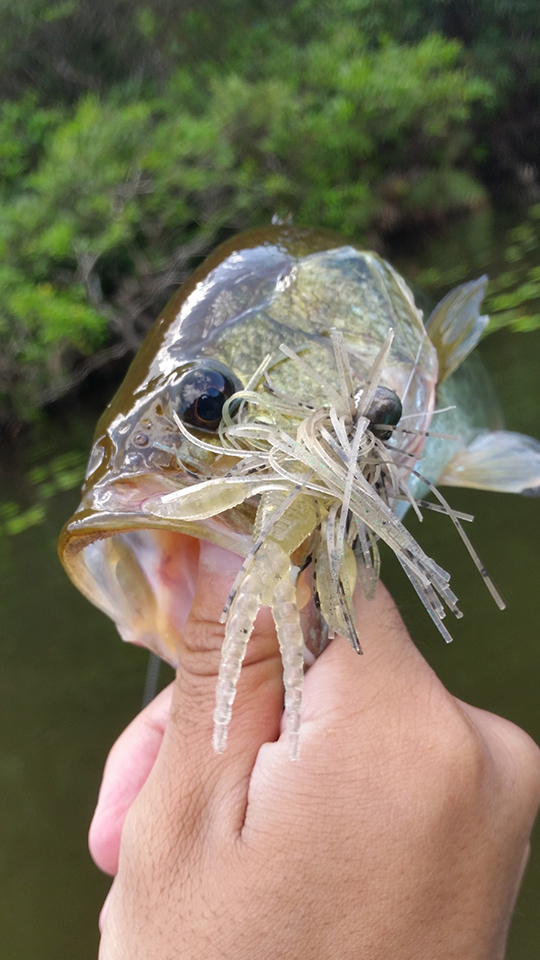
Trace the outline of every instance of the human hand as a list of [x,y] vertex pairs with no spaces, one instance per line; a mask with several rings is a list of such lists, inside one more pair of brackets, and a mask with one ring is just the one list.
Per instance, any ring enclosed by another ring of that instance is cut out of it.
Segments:
[[299,763],[290,762],[280,724],[282,697],[280,661],[269,611],[260,614],[241,676],[226,752],[218,757],[212,751],[212,714],[223,627],[217,622],[240,560],[209,544],[201,544],[199,578],[175,683],[130,726],[112,751],[90,840],[99,865],[114,873],[124,817],[118,872],[112,888],[102,938],[100,960],[214,960],[218,958],[310,960],[499,960],[503,957],[508,925],[526,859],[529,835],[540,798],[540,752],[526,734],[508,722],[457,701],[443,687],[410,640],[394,605],[382,585],[372,603],[356,595],[357,620],[365,653],[362,660],[338,637],[306,674]]

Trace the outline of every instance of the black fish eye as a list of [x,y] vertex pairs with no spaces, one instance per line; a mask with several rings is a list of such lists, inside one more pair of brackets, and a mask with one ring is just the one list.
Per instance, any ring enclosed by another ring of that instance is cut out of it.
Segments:
[[383,430],[384,426],[396,426],[401,418],[402,414],[402,404],[400,398],[393,390],[383,387],[378,387],[375,392],[372,402],[366,416],[370,422],[370,426],[378,438],[382,440],[387,440],[392,436],[393,430]]
[[224,404],[240,387],[232,373],[225,368],[221,369],[214,367],[200,365],[187,372],[178,383],[178,401],[176,405],[178,414],[185,423],[203,430],[212,431],[216,430],[220,423]]

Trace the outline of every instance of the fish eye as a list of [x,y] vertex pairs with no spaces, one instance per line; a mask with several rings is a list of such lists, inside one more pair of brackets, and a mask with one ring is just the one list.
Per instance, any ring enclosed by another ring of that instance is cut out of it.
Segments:
[[241,388],[233,374],[224,367],[219,369],[217,365],[213,367],[200,365],[187,372],[178,383],[178,399],[177,412],[184,422],[200,429],[211,431],[216,430],[220,423],[224,404],[237,390]]
[[371,428],[379,439],[383,440],[387,440],[392,436],[393,430],[384,430],[384,426],[396,426],[401,418],[402,414],[402,404],[400,398],[393,390],[383,387],[378,387],[375,392],[372,403],[365,416],[369,419]]

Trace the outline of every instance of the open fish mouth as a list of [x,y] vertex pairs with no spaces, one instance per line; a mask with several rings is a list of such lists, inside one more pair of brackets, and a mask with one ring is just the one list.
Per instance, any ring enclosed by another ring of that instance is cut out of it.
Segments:
[[198,562],[198,540],[205,539],[244,557],[251,543],[251,537],[230,529],[218,518],[210,518],[203,524],[177,522],[133,510],[119,511],[117,507],[114,511],[94,510],[80,510],[65,528],[61,543],[63,564],[69,568],[71,578],[80,591],[96,606],[113,620],[122,639],[139,646],[144,646],[173,667],[177,665],[179,648],[194,595]]

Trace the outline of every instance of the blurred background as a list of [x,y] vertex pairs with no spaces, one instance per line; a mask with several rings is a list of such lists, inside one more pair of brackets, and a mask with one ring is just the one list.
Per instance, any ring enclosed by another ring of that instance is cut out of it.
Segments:
[[[479,349],[494,377],[510,428],[540,437],[540,42],[537,0],[212,0],[0,0],[0,955],[13,960],[90,960],[97,955],[97,913],[108,886],[86,853],[86,833],[108,747],[140,707],[147,654],[120,644],[112,625],[77,594],[60,568],[54,548],[59,529],[75,507],[96,418],[115,391],[145,333],[172,293],[213,247],[236,231],[292,214],[296,223],[330,227],[388,257],[406,277],[427,310],[454,285],[487,272],[491,326]],[[540,742],[539,548],[540,501],[472,491],[454,491],[452,505],[476,515],[472,538],[509,604],[506,613],[497,612],[445,518],[426,516],[421,544],[452,573],[466,618],[452,627],[455,643],[446,649],[389,556],[384,557],[384,575],[420,648],[454,694],[519,722]],[[530,960],[540,955],[540,840],[538,836],[514,921],[507,960]]]

